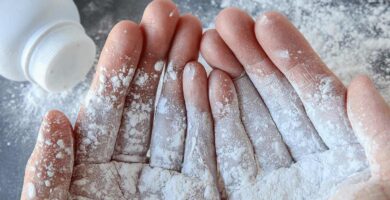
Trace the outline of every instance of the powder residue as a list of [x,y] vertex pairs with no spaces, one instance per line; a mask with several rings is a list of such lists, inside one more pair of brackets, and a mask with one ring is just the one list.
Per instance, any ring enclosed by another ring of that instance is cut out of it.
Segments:
[[[390,103],[390,64],[389,60],[390,38],[390,27],[389,2],[384,0],[356,1],[343,0],[339,1],[305,0],[281,0],[277,2],[266,0],[214,0],[209,3],[203,3],[203,1],[182,0],[177,4],[183,12],[192,12],[200,18],[206,28],[213,27],[215,16],[221,8],[235,6],[248,11],[251,15],[256,16],[267,10],[277,10],[287,15],[304,35],[325,62],[342,80],[347,85],[356,74],[367,73],[371,77],[388,103]],[[50,109],[61,109],[74,124],[81,103],[92,80],[93,69],[84,81],[71,90],[58,93],[50,94],[35,86],[25,83],[20,83],[1,80],[2,95],[0,102],[0,125],[2,129],[1,135],[3,139],[0,148],[0,157],[18,165],[23,166],[33,147],[42,117]],[[142,9],[131,12],[113,12],[116,2],[112,0],[99,3],[89,2],[81,9],[84,22],[92,20],[92,26],[87,27],[87,32],[92,35],[97,45],[101,47],[110,29],[119,18],[130,18],[122,14],[128,14],[133,19],[139,19],[142,13]],[[0,167],[0,171],[7,173],[16,173],[15,180],[3,178],[0,182],[4,187],[0,188],[0,193],[17,194],[19,193],[23,172],[20,167],[15,168],[5,164]],[[154,103],[145,103],[139,107],[147,108]],[[100,16],[98,21],[93,17]]]

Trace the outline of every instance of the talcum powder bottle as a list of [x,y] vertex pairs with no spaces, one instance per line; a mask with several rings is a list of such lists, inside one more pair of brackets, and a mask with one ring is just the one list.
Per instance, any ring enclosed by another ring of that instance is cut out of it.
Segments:
[[45,90],[56,92],[68,89],[74,86],[83,79],[93,64],[95,58],[96,50],[95,44],[86,34],[80,23],[80,18],[76,6],[72,0],[0,0],[0,25],[1,29],[0,34],[0,75],[8,79],[16,81],[29,81],[40,86]]

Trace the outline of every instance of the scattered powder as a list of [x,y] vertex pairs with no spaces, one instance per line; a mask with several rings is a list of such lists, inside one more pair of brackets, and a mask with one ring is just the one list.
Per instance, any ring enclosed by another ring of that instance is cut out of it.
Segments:
[[[239,113],[240,113],[237,99],[236,98],[231,102],[220,102],[215,105],[218,107],[212,107],[212,111],[214,116],[215,143],[216,149],[217,160],[219,171],[223,179],[223,183],[229,195],[235,190],[239,188],[241,183],[253,180],[258,172],[258,166],[255,159],[253,149],[244,127],[239,117]],[[217,120],[215,116],[219,116]]]
[[218,193],[213,183],[202,181],[196,178],[185,176],[175,171],[166,170],[159,168],[144,167],[141,175],[139,184],[139,188],[141,195],[141,199],[200,199],[211,200],[218,199]]
[[187,108],[188,126],[186,134],[185,151],[182,172],[183,173],[189,176],[198,178],[204,181],[213,183],[216,179],[216,167],[215,156],[214,135],[213,128],[212,117],[210,113],[202,112],[193,107]]
[[278,50],[280,51],[276,51],[273,53],[277,56],[276,57],[285,59],[289,59],[290,58],[288,50]]
[[[389,24],[390,18],[387,1],[369,1],[356,7],[351,1],[287,0],[280,0],[276,5],[273,1],[263,0],[223,0],[219,1],[212,1],[212,6],[207,5],[195,9],[191,2],[183,1],[179,6],[185,11],[195,12],[208,27],[213,27],[212,21],[218,9],[230,6],[238,6],[255,16],[266,10],[277,10],[285,13],[302,32],[327,64],[342,80],[347,85],[356,74],[367,73],[373,79],[388,103],[390,103],[390,64],[389,59],[390,39]],[[2,137],[7,145],[0,146],[0,153],[4,154],[5,150],[9,145],[18,146],[30,146],[24,150],[24,154],[28,155],[35,141],[42,116],[50,109],[61,109],[74,124],[80,104],[84,98],[90,83],[93,71],[86,80],[73,89],[61,93],[49,94],[37,87],[24,83],[2,82],[3,93],[0,103],[2,110],[0,123],[4,130]],[[340,152],[351,152],[350,155],[340,154],[337,150],[324,152],[313,156],[319,163],[314,163],[308,158],[290,168],[282,168],[254,182],[253,186],[248,186],[247,191],[237,192],[250,199],[255,197],[253,191],[257,191],[256,195],[262,194],[264,198],[270,197],[278,192],[283,187],[274,187],[288,176],[292,184],[283,184],[286,188],[279,197],[284,199],[288,193],[298,198],[304,195],[317,194],[319,190],[325,194],[329,194],[329,187],[333,184],[345,179],[347,175],[357,172],[366,167],[361,161],[359,148],[351,147],[342,147]],[[115,180],[127,181],[127,184],[136,179],[140,166],[125,168],[133,170],[122,170],[114,164],[108,164],[112,167],[100,167],[100,171],[108,177],[111,172],[115,174],[128,174],[129,179],[125,180],[124,175]],[[134,104],[134,110],[127,115],[147,119],[146,112],[137,112],[141,110],[146,111],[153,108],[153,102],[145,102]],[[201,188],[205,191],[202,183],[186,184],[188,177],[172,180],[167,188],[184,185],[188,188]],[[323,178],[329,178],[325,185],[313,184],[312,178],[318,176],[318,171],[305,169],[322,169]],[[129,195],[133,195],[135,190],[128,185],[121,185],[114,181],[119,193],[126,187]],[[28,182],[28,195],[33,199],[36,195],[36,190],[34,184]],[[75,176],[74,185],[88,185],[88,180]],[[102,20],[105,27],[112,27],[114,21],[112,16]],[[148,186],[158,188],[160,182],[152,179],[151,184],[148,180]],[[154,66],[156,71],[162,71],[163,63]],[[107,35],[110,29],[106,28],[98,33]],[[141,85],[150,77],[141,77],[139,81]],[[95,184],[93,192],[103,195]],[[332,165],[335,163],[353,163],[349,165]],[[335,167],[323,168],[327,163]],[[110,80],[115,83],[119,80],[115,78]],[[237,155],[232,154],[232,159],[237,159]],[[65,148],[66,152],[71,153],[70,148]],[[140,132],[140,126],[133,126],[138,127],[135,131]],[[160,173],[159,180],[163,177],[164,173]],[[169,194],[167,189],[161,193]],[[93,167],[91,173],[96,174]],[[24,158],[20,164],[25,164]],[[99,36],[98,40],[106,36]],[[317,93],[321,96],[327,94]],[[323,82],[325,88],[327,82]],[[268,181],[268,185],[262,183]]]
[[79,121],[75,128],[75,134],[83,140],[77,141],[76,148],[76,163],[86,162],[93,163],[98,163],[105,162],[110,160],[113,152],[122,116],[122,112],[124,105],[123,103],[118,103],[120,98],[124,98],[131,80],[135,71],[133,66],[124,66],[114,73],[107,71],[106,67],[102,66],[99,69],[99,78],[94,90],[90,90],[87,95],[81,108],[82,112],[79,116]]
[[169,17],[173,17],[175,13],[175,11],[171,11],[169,14]]
[[[28,197],[28,199],[35,199],[34,196],[39,198],[46,196],[50,193],[50,197],[54,197],[63,194],[65,190],[67,193],[68,187],[67,182],[69,183],[73,165],[73,159],[70,155],[64,156],[64,147],[69,147],[70,135],[64,136],[61,131],[53,132],[53,128],[58,128],[58,126],[63,126],[63,120],[57,120],[50,123],[44,122],[41,127],[39,134],[40,136],[32,155],[28,161],[28,167],[25,172],[30,174],[24,179],[27,183],[24,187],[24,195]],[[43,155],[45,159],[41,159]],[[57,139],[62,138],[64,139]]]
[[233,192],[234,199],[260,199],[284,199],[327,199],[336,191],[334,185],[343,181],[350,176],[364,170],[367,166],[365,159],[360,156],[363,154],[361,147],[351,146],[327,151],[319,154],[313,154],[287,168],[281,168],[265,175],[258,175],[255,181],[243,183],[241,188]]
[[[219,194],[215,182],[216,169],[213,133],[213,127],[210,113],[205,113],[191,107],[187,109],[188,119],[188,124],[186,144],[182,173],[175,171],[163,169],[159,167],[144,167],[140,178],[139,187],[142,199],[219,199]],[[163,146],[164,150],[163,153],[169,153]]]
[[168,76],[167,75],[166,80],[173,80],[173,81],[177,80],[178,73],[182,72],[177,70],[175,65],[171,62],[170,62],[167,68],[166,72]]
[[56,154],[56,158],[58,159],[62,159],[64,156],[62,152],[60,152]]
[[[306,155],[290,166],[269,171],[257,170],[252,166],[256,164],[251,144],[246,141],[246,134],[242,127],[241,121],[237,119],[236,113],[237,107],[237,102],[232,101],[231,105],[221,102],[217,112],[225,113],[222,118],[216,121],[215,128],[217,156],[220,171],[230,199],[318,199],[327,199],[334,193],[337,188],[336,186],[351,176],[367,168],[367,163],[363,150],[359,144],[349,144],[321,152]],[[261,149],[267,151],[270,149]]]
[[267,171],[267,172],[276,168],[288,166],[291,164],[292,160],[290,157],[287,147],[283,142],[278,130],[266,106],[252,83],[247,75],[245,75],[234,81],[239,101],[242,121],[246,131],[253,146],[256,156],[255,154],[257,160],[261,166],[262,170]]
[[[390,103],[390,65],[389,61],[390,55],[390,12],[389,10],[390,2],[385,0],[359,1],[354,1],[342,0],[338,1],[330,0],[281,0],[277,2],[266,0],[221,0],[220,6],[224,8],[232,6],[238,7],[248,12],[253,16],[257,16],[266,11],[274,10],[284,13],[304,35],[315,50],[321,57],[327,65],[345,84],[349,84],[353,77],[359,74],[368,74],[373,80],[388,103]],[[200,14],[201,21],[205,21],[208,27],[212,27],[214,18],[206,18]]]
[[[268,75],[259,75],[256,73],[252,73],[248,72],[253,83],[259,92],[273,119],[284,141],[288,147],[293,158],[293,159],[297,160],[301,157],[308,154],[320,152],[326,149],[326,148],[313,125],[307,115],[304,107],[300,99],[294,89],[285,77],[280,72]],[[248,67],[248,69],[256,69],[261,68],[264,63],[260,63],[255,66]]]
[[165,64],[165,62],[163,61],[159,61],[155,63],[157,64],[154,65],[154,69],[157,71],[161,71],[163,68]]
[[155,94],[150,93],[144,93],[144,91],[153,87],[154,83],[158,82],[159,74],[165,65],[165,61],[159,60],[154,65],[155,71],[147,73],[142,69],[137,70],[131,85],[128,92],[123,112],[121,123],[118,135],[113,158],[118,161],[137,162],[145,162],[147,152],[149,148],[150,137],[155,99]]
[[167,104],[168,102],[167,98],[163,97],[160,97],[159,99],[159,103],[156,105],[158,105],[157,107],[157,111],[161,114],[168,114],[168,112],[169,108]]
[[60,148],[64,148],[65,147],[64,144],[63,140],[59,140],[58,139],[57,144]]
[[185,106],[183,99],[183,95],[182,82],[177,79],[179,73],[182,73],[174,63],[170,62],[168,65],[163,78],[163,82],[161,94],[158,101],[154,118],[154,122],[152,132],[151,147],[150,151],[151,155],[151,161],[150,165],[154,167],[161,167],[166,169],[181,170],[184,152],[184,147],[185,133],[187,126]]
[[27,183],[27,186],[28,190],[27,188],[28,192],[27,190],[28,194],[27,193],[28,197],[28,198],[32,199],[36,197],[36,191],[35,187],[33,183]]

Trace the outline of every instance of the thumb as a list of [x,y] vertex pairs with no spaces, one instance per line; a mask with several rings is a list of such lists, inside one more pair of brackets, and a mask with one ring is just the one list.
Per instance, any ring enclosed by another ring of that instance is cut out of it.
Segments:
[[64,114],[58,111],[51,111],[46,114],[43,120],[35,147],[30,157],[25,170],[25,174],[22,195],[21,199],[67,199],[68,191],[72,175],[74,157],[73,150],[73,141],[72,128],[70,123]]
[[374,85],[368,77],[364,76],[359,76],[353,80],[348,89],[347,108],[350,121],[354,131],[360,142],[365,150],[370,166],[372,178],[379,180],[390,181],[390,108],[382,97],[375,88]]

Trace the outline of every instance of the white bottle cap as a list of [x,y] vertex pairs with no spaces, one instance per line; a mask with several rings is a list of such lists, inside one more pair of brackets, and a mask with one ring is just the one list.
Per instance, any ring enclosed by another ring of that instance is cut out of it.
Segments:
[[86,34],[80,24],[69,22],[57,24],[42,32],[40,34],[33,43],[28,50],[23,63],[26,77],[40,86],[47,91],[56,92],[62,91],[71,88],[84,79],[94,62],[96,51],[96,47],[94,43]]

